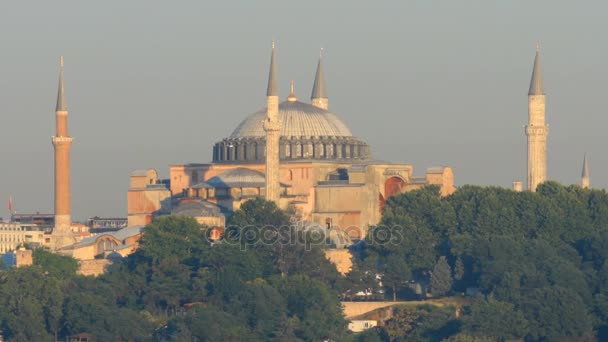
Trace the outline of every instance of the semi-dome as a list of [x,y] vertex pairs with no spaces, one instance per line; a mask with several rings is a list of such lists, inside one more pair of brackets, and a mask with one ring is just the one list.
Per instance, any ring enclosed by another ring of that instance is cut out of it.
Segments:
[[[331,112],[314,106],[309,104],[297,101],[284,101],[279,106],[279,118],[282,124],[281,131],[281,137],[300,137],[304,136],[309,137],[352,137],[351,131],[338,116]],[[263,122],[266,116],[266,109],[263,109],[250,115],[238,125],[229,138],[265,137],[265,133],[263,126]]]
[[[327,110],[305,103],[297,101],[294,97],[279,104],[279,118],[281,122],[281,133],[279,151],[281,161],[296,160],[347,160],[368,159],[370,155],[369,146],[364,142],[354,137],[344,122],[335,114]],[[265,161],[265,139],[266,133],[263,125],[267,112],[265,108],[246,117],[236,128],[230,136],[216,143],[213,148],[213,161],[219,163],[230,162],[237,163],[248,162],[259,163]]]
[[219,174],[211,178],[207,181],[205,183],[212,187],[219,188],[251,187],[261,187],[265,186],[265,175],[258,171],[245,168],[235,168]]

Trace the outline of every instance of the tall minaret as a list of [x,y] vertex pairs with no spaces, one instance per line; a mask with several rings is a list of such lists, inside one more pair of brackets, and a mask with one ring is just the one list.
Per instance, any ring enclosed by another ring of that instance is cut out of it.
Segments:
[[546,181],[547,175],[547,159],[546,155],[547,149],[547,143],[548,127],[545,122],[545,97],[539,55],[540,49],[537,43],[536,55],[534,63],[534,67],[531,80],[528,97],[529,107],[529,120],[526,129],[528,148],[528,189],[531,191],[536,191],[537,186]]
[[314,82],[311,97],[311,105],[327,110],[328,108],[328,98],[326,92],[325,82],[323,69],[322,62],[322,50],[321,50]]
[[70,149],[73,138],[68,135],[68,124],[67,120],[68,114],[64,91],[64,66],[63,55],[60,59],[60,70],[57,101],[56,108],[56,135],[52,137],[52,142],[55,152],[54,156],[55,172],[54,186],[55,194],[54,206],[55,210],[55,226],[53,232],[55,239],[55,249],[74,242],[71,231],[70,186]]
[[590,179],[589,175],[588,162],[585,153],[584,158],[582,171],[581,180],[581,187],[587,189],[585,188],[589,188],[590,184]]
[[267,114],[263,126],[266,133],[266,200],[272,201],[279,205],[280,192],[279,169],[279,145],[281,124],[279,116],[279,102],[276,67],[275,60],[275,45],[273,40],[267,92]]

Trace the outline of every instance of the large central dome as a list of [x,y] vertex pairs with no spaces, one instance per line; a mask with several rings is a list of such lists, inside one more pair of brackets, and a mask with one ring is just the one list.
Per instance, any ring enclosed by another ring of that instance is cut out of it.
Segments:
[[[281,122],[281,131],[279,153],[281,161],[296,160],[339,160],[368,159],[370,155],[368,144],[354,137],[349,129],[337,115],[327,110],[305,103],[297,101],[295,97],[279,104],[279,118]],[[266,133],[263,124],[268,112],[265,108],[246,117],[236,128],[230,136],[216,143],[213,149],[213,161],[217,163],[235,163],[250,162],[257,163],[264,162],[265,156]]]
[[[279,106],[279,118],[282,124],[281,133],[281,138],[302,137],[352,137],[352,133],[340,118],[333,113],[318,107],[298,101],[284,101]],[[229,138],[231,139],[242,138],[265,137],[265,132],[263,128],[263,122],[266,116],[266,109],[263,109],[250,115],[238,125]]]
[[[328,110],[328,102],[321,60],[319,60],[311,97],[311,105],[298,101],[294,93],[293,80],[291,84],[291,91],[286,101],[278,104],[278,118],[281,124],[279,146],[279,157],[282,162],[289,161],[331,160],[341,162],[353,160],[364,160],[370,158],[369,146],[364,142],[354,137],[349,129],[339,117]],[[264,123],[267,119],[268,107],[246,117],[236,128],[230,136],[216,143],[213,147],[213,163],[264,163],[266,159],[266,137],[267,133],[264,129]],[[267,103],[273,105],[272,110],[273,120],[275,119],[278,94],[274,48],[273,47],[267,92]]]

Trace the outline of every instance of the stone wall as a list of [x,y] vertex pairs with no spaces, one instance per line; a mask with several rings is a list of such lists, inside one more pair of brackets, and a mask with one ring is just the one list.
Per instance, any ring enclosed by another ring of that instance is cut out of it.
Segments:
[[[456,298],[441,298],[443,299],[418,301],[385,301],[363,302],[342,302],[342,307],[344,315],[346,319],[352,319],[379,309],[392,307],[398,305],[418,306],[419,305],[430,305],[438,307],[448,306],[452,305],[459,309],[462,305],[466,305],[470,303],[470,299]],[[385,312],[380,315],[386,317],[387,313],[390,317],[390,314]],[[378,317],[368,317],[373,319],[380,318]]]
[[[344,315],[346,319],[348,319],[362,315],[381,308],[389,307],[394,305],[405,304],[410,304],[414,302],[389,302],[385,301],[383,302],[342,302],[342,306]],[[424,304],[424,302],[420,302],[420,304]]]
[[92,260],[84,260],[80,261],[80,265],[79,269],[77,273],[81,275],[90,276],[97,276],[103,274],[106,270],[108,266],[112,263],[111,260],[105,259],[94,259]]

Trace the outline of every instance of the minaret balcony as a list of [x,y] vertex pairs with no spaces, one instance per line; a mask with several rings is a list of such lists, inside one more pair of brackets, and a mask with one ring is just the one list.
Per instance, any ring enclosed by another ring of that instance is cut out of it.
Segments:
[[68,136],[64,136],[56,137],[58,136],[53,136],[52,139],[52,143],[55,144],[68,144],[72,143],[73,139],[73,138]]
[[548,126],[528,126],[530,125],[526,126],[526,135],[531,136],[543,135],[547,135],[548,133]]

